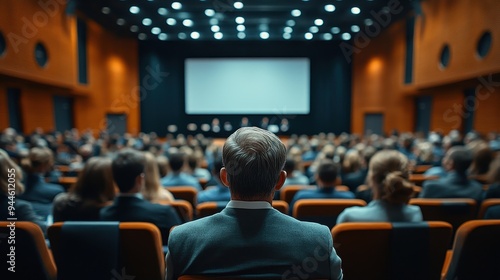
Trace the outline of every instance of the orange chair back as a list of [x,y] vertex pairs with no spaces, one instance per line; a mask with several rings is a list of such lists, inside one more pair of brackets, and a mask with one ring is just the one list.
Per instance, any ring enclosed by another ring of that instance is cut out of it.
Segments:
[[272,203],[273,208],[274,208],[284,214],[287,214],[288,216],[289,210],[289,206],[287,202],[280,200],[273,200]]
[[181,219],[184,222],[192,221],[193,219],[193,208],[190,202],[189,202],[185,200],[179,200],[181,199],[173,201],[167,200],[158,200],[158,204],[166,205],[170,205],[174,208]]
[[169,187],[164,187],[169,191],[170,191],[175,198],[176,199],[180,199],[185,200],[191,203],[193,210],[196,206],[196,202],[197,192],[198,192],[196,188],[191,186],[173,186]]
[[295,194],[299,191],[305,189],[310,189],[314,188],[313,186],[303,185],[290,185],[283,187],[280,191],[280,200],[287,202],[289,204],[290,204]]
[[303,199],[296,201],[293,211],[293,217],[303,221],[308,221],[320,223],[325,225],[331,228],[335,226],[338,215],[345,209],[349,207],[356,206],[366,206],[366,202],[362,200],[358,199]]
[[200,218],[209,216],[218,213],[223,210],[226,206],[228,202],[227,201],[223,202],[219,202],[213,201],[211,202],[205,202],[201,203],[196,206],[196,212],[197,218]]

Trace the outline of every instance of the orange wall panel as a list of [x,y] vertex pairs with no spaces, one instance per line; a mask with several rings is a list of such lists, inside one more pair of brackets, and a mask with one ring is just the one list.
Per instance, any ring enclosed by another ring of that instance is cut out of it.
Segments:
[[474,117],[474,128],[478,131],[485,133],[495,131],[500,133],[500,89],[497,85],[497,87],[478,87],[476,93],[476,105]]
[[464,92],[458,88],[446,88],[438,91],[433,94],[432,104],[431,125],[431,130],[447,133],[451,130],[457,129],[461,130],[463,123],[462,119],[465,112],[463,109],[464,97]]
[[7,103],[7,96],[6,87],[3,87],[0,83],[0,129],[5,128],[9,126],[8,110]]
[[45,91],[34,87],[24,87],[21,93],[20,103],[21,111],[23,112],[22,116],[22,120],[24,132],[29,133],[33,132],[35,128],[40,127],[44,129],[44,131],[50,131],[55,129],[53,103],[53,96]]

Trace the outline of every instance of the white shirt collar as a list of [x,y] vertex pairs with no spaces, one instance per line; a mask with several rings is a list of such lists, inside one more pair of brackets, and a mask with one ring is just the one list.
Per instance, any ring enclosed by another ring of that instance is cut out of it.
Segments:
[[265,201],[247,201],[231,200],[227,205],[226,207],[229,208],[251,209],[271,209],[273,208],[271,204],[269,202]]

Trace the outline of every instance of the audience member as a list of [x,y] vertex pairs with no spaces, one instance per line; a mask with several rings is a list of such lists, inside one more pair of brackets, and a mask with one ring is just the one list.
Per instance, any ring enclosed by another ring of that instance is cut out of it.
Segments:
[[[40,226],[44,233],[46,229],[46,225],[44,220],[35,213],[31,204],[24,200],[18,198],[19,195],[23,193],[24,189],[23,180],[23,173],[21,169],[8,155],[4,150],[0,149],[0,221],[7,221],[8,218],[15,218],[19,221],[28,221],[33,222]],[[13,209],[11,212],[8,208],[13,205]]]
[[500,198],[500,157],[494,160],[491,165],[490,170],[488,174],[489,180],[491,183],[485,195],[485,199],[494,198]]
[[336,191],[335,188],[337,180],[337,175],[339,170],[339,166],[330,160],[323,160],[318,167],[316,171],[315,178],[318,188],[314,189],[301,190],[296,193],[293,198],[290,204],[290,212],[292,212],[295,204],[298,200],[305,199],[317,199],[321,198],[342,199],[349,199],[354,198],[354,194],[349,191]]
[[161,201],[173,201],[174,197],[167,189],[163,188],[160,182],[160,178],[158,164],[156,158],[153,154],[149,152],[144,152],[145,160],[145,166],[144,170],[145,178],[145,185],[143,189],[142,188],[142,193],[145,199],[153,203],[157,203]]
[[394,150],[384,150],[376,153],[370,161],[369,170],[367,178],[368,184],[371,188],[373,192],[373,199],[366,207],[351,207],[344,210],[339,216],[337,220],[337,224],[345,222],[415,222],[422,221],[422,213],[418,206],[407,205],[413,193],[413,185],[408,181],[409,175],[409,162],[406,156],[399,152]]
[[287,175],[284,185],[284,187],[290,185],[308,185],[309,183],[309,179],[303,173],[296,169],[296,165],[294,160],[290,158],[287,158],[285,162],[284,169],[286,171]]
[[206,169],[201,167],[203,163],[204,159],[203,152],[200,150],[195,150],[195,151],[191,153],[188,157],[188,164],[189,170],[191,175],[199,180],[203,180],[207,182],[211,179],[211,175],[209,171]]
[[53,166],[53,154],[51,150],[47,148],[41,148],[35,147],[30,149],[29,157],[24,163],[23,169],[27,172],[27,177],[25,181],[25,192],[18,197],[18,198],[31,202],[34,210],[39,215],[45,220],[52,212],[52,204],[54,199],[59,193],[63,193],[65,190],[62,186],[55,184],[45,182],[44,174],[52,170]]
[[202,190],[201,186],[198,180],[194,177],[189,174],[182,171],[185,164],[185,155],[181,153],[175,153],[170,155],[169,159],[170,171],[167,175],[161,179],[162,186],[191,186],[195,187],[198,191]]
[[367,169],[364,166],[364,162],[362,157],[358,151],[354,149],[347,152],[344,158],[342,165],[341,180],[342,184],[348,187],[351,192],[355,192],[358,186],[363,185],[365,182],[367,173]]
[[[299,277],[338,279],[342,279],[341,262],[334,249],[329,227],[318,224],[298,221],[272,208],[271,204],[274,191],[280,189],[287,177],[282,169],[285,162],[286,152],[285,146],[275,135],[268,131],[253,127],[239,129],[228,138],[223,148],[223,160],[225,167],[220,170],[221,181],[230,188],[231,200],[225,209],[220,213],[175,227],[171,233],[166,261],[167,265],[167,279],[177,279],[180,275],[243,276],[263,275],[267,277],[291,278],[295,276]],[[309,258],[314,259],[315,269],[305,271],[301,269],[304,260]]]
[[229,188],[224,185],[220,180],[220,171],[223,166],[222,160],[223,159],[219,157],[214,160],[214,166],[212,170],[212,177],[217,183],[217,185],[208,187],[205,191],[198,192],[197,197],[197,204],[211,201],[230,201],[230,193]]
[[115,199],[112,205],[102,208],[100,212],[100,219],[104,221],[137,222],[148,222],[154,224],[159,228],[162,235],[162,240],[165,245],[168,239],[170,228],[181,223],[181,221],[175,210],[171,206],[150,203],[142,197],[141,192],[144,187],[145,181],[144,177],[145,161],[145,156],[140,152],[130,149],[123,149],[117,153],[116,157],[112,162],[112,172],[114,181],[120,192]]
[[156,157],[157,165],[158,165],[160,178],[161,178],[165,177],[168,173],[168,168],[169,164],[168,159],[167,157],[163,155],[160,155]]
[[485,214],[484,218],[487,219],[500,219],[500,205],[496,205],[496,206],[489,207]]
[[470,198],[474,199],[479,203],[483,197],[482,184],[468,178],[467,172],[473,159],[472,152],[462,146],[456,146],[449,149],[443,160],[443,166],[447,172],[447,176],[437,180],[429,180],[424,182],[420,197],[425,198]]
[[70,189],[68,193],[62,193],[56,196],[54,200],[53,213],[53,218],[54,222],[63,221],[99,221],[99,212],[101,208],[111,204],[115,194],[115,190],[111,168],[111,159],[103,157],[94,157],[89,159],[80,173],[76,184]]

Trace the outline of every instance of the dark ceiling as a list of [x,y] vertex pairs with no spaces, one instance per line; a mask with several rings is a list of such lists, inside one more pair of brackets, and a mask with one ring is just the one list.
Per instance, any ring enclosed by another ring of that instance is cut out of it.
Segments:
[[78,0],[78,9],[87,16],[95,20],[108,29],[118,34],[135,37],[141,40],[285,40],[350,40],[360,32],[374,34],[391,23],[407,15],[413,8],[414,0],[312,0],[308,1],[300,0],[192,0],[188,1],[152,0]]

